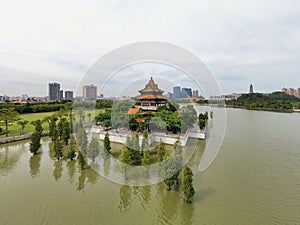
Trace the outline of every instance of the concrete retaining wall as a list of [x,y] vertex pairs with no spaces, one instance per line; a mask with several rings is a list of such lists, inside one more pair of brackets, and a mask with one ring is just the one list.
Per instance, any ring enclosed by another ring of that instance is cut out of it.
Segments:
[[[192,127],[192,129],[188,129],[186,133],[184,135],[180,135],[161,133],[156,132],[156,133],[149,134],[149,144],[154,141],[157,142],[163,141],[166,144],[174,145],[175,142],[179,139],[182,146],[185,146],[189,138],[205,139],[205,130],[201,132],[199,128],[198,130]],[[91,131],[94,135],[98,135],[99,140],[104,140],[104,138],[107,131],[109,133],[110,141],[113,142],[124,144],[126,143],[127,136],[131,137],[133,133],[130,131],[118,131],[114,130],[106,131],[104,129],[96,127],[93,127]],[[142,135],[139,135],[140,144],[140,146],[143,138]]]
[[[21,135],[8,137],[2,138],[0,138],[0,144],[8,143],[18,141],[29,139],[30,139],[32,133],[28,133],[28,134]],[[43,131],[43,135],[42,133],[43,136],[48,135],[49,132],[47,131]]]

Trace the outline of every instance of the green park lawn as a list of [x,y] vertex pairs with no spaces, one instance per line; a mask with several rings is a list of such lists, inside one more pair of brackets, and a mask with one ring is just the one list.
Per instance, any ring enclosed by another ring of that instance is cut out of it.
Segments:
[[[21,120],[26,120],[30,122],[25,126],[24,133],[25,134],[29,133],[34,131],[34,126],[31,122],[39,119],[42,120],[46,117],[49,116],[50,116],[54,113],[52,112],[48,112],[44,113],[40,113],[26,114],[21,114],[20,117]],[[16,124],[18,123],[16,122],[12,124],[11,124],[8,129],[9,129],[9,136],[15,136],[20,135],[20,125]],[[48,123],[43,123],[42,125],[44,130],[48,130],[49,128]],[[2,130],[3,128],[3,133],[5,132],[5,126],[1,126]],[[2,134],[1,133],[0,137],[5,137],[5,134]]]
[[[43,113],[39,113],[25,114],[21,114],[20,117],[21,120],[26,120],[30,122],[25,126],[24,133],[25,134],[29,133],[34,131],[34,125],[31,124],[31,122],[39,119],[42,120],[46,117],[55,114],[55,112],[47,112]],[[18,123],[16,122],[12,124],[11,124],[8,129],[9,129],[9,136],[15,136],[20,135],[20,125],[16,124]],[[94,114],[92,110],[91,111],[85,110],[85,122],[89,122],[88,114],[91,113],[93,117],[95,114],[95,116],[100,112],[102,112],[106,109],[96,109]],[[48,123],[44,122],[42,125],[44,130],[45,131],[49,129],[49,127]],[[5,126],[1,125],[0,127],[3,129],[3,133],[0,135],[0,139],[1,138],[5,137]]]

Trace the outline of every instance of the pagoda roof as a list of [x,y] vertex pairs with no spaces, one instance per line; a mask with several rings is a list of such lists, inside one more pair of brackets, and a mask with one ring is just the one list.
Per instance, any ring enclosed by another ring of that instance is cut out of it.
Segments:
[[148,83],[149,84],[146,84],[144,89],[140,90],[139,89],[139,93],[141,93],[141,95],[148,95],[150,94],[155,95],[161,95],[164,91],[158,88],[158,85],[156,84],[155,83],[152,77],[151,77]]
[[160,99],[167,100],[167,97],[166,97],[159,95],[142,95],[138,96],[134,99],[143,100],[156,99]]

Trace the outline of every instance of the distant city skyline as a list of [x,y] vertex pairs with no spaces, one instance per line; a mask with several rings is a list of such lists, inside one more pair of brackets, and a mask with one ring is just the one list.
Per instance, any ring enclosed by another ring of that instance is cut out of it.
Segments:
[[[106,95],[102,93],[99,92],[96,85],[92,84],[86,85],[84,85],[78,88],[82,90],[80,95],[78,91],[76,96],[73,90],[61,90],[62,84],[58,82],[49,82],[48,84],[48,88],[44,92],[49,94],[41,95],[33,95],[28,92],[12,95],[5,93],[0,93],[0,96],[17,97],[21,97],[25,95],[29,97],[47,97],[52,100],[54,100],[57,98],[55,97],[51,99],[50,90],[50,84],[58,84],[59,86],[59,90],[64,92],[63,98],[64,100],[67,95],[69,100],[69,98],[80,97],[84,97],[84,87],[87,87],[92,86],[94,98],[99,96],[116,97],[112,95]],[[234,91],[230,93],[223,93],[221,94],[228,95],[234,93],[240,93],[238,94],[247,93],[251,93],[255,92],[260,93],[270,93],[278,91],[280,91],[291,95],[300,96],[300,84],[298,88],[297,86],[291,87],[283,87],[276,89],[278,90],[273,90],[269,92],[264,92],[254,91],[254,86],[251,82],[249,86],[242,92]],[[198,94],[198,90],[192,88],[179,85],[177,86],[171,87],[170,86],[168,90],[166,90],[164,94],[167,95],[168,92],[174,94],[175,94],[176,98],[181,98],[179,97],[182,93],[183,89],[190,89],[191,93],[187,95],[192,96],[192,92],[197,91],[197,96]],[[132,97],[136,95],[134,94],[130,94],[132,95],[122,95],[124,96],[128,96]],[[57,95],[58,101],[60,98],[60,94],[62,93],[58,93]],[[176,92],[181,93],[177,97]],[[138,89],[134,91],[137,93]],[[89,96],[92,94],[90,93],[87,95]],[[175,88],[177,90],[174,92]]]

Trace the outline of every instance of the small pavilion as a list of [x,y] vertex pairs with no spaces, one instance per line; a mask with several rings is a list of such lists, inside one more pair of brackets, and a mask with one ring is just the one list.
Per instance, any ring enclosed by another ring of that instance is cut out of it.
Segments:
[[158,88],[158,86],[154,81],[152,77],[151,77],[148,83],[146,84],[144,89],[140,90],[139,91],[140,95],[136,97],[135,98],[135,107],[140,109],[143,111],[157,111],[158,106],[163,106],[167,105],[167,97],[163,96],[164,91]]

